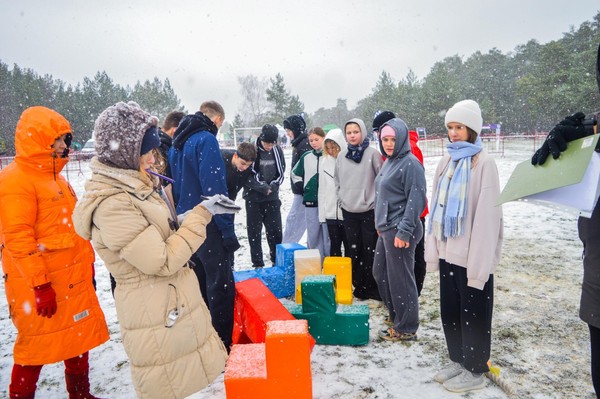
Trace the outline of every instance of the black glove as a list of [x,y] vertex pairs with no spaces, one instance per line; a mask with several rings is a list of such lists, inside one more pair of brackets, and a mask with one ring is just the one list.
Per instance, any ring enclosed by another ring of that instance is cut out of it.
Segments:
[[275,182],[271,182],[269,185],[272,194],[277,192],[279,188],[279,184],[278,184]]
[[553,128],[549,133],[545,141],[540,148],[536,151],[531,160],[532,165],[542,165],[546,160],[550,152],[552,154],[553,160],[559,158],[561,152],[565,150],[568,142],[582,138],[589,135],[591,133],[586,130],[583,124],[586,115],[581,112],[576,113],[567,117]]
[[241,247],[238,241],[236,236],[235,235],[233,236],[224,238],[223,243],[224,248],[229,252],[233,253],[234,252]]

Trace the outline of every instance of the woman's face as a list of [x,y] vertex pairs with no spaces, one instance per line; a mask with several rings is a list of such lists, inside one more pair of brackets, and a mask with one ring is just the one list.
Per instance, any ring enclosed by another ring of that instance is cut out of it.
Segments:
[[395,145],[396,139],[394,136],[386,136],[381,139],[382,146],[387,156],[390,157],[393,153]]
[[52,146],[51,147],[54,151],[54,153],[58,156],[62,156],[67,147],[66,143],[65,139],[66,141],[67,134],[64,134],[56,138]]
[[314,150],[321,150],[323,145],[324,137],[314,133],[309,135],[309,143]]
[[338,155],[340,151],[340,147],[332,140],[326,140],[324,146],[326,153],[331,156],[335,158],[337,158]]
[[346,125],[345,130],[346,139],[349,144],[354,145],[358,145],[360,144],[362,140],[362,136],[360,128],[358,124],[352,123],[350,123]]
[[154,150],[152,150],[140,156],[140,167],[143,171],[144,170],[151,168],[155,163],[155,161]]
[[447,124],[448,136],[451,142],[468,141],[469,133],[466,126],[460,123],[455,122],[451,122]]

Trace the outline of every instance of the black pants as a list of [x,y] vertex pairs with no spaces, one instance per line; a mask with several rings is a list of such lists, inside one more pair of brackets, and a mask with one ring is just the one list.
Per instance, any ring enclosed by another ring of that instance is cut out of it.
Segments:
[[591,354],[591,373],[592,381],[596,395],[600,395],[600,329],[588,324],[590,332]]
[[191,259],[195,263],[194,270],[198,278],[202,295],[211,315],[213,325],[228,351],[232,342],[233,320],[233,311],[235,295],[235,287],[233,273],[233,254],[225,249],[223,245],[223,239],[220,231],[213,220],[206,227],[206,240]]
[[282,242],[281,200],[261,202],[246,201],[247,233],[250,247],[252,265],[255,267],[260,267],[264,266],[262,246],[262,227],[265,227],[267,241],[269,248],[270,261],[275,265],[276,255],[276,246]]
[[491,333],[493,302],[493,274],[489,278],[482,291],[467,286],[467,272],[466,268],[448,263],[440,258],[440,299],[441,317],[450,359],[463,365],[464,368],[474,373],[484,373],[489,371],[487,363],[490,358],[491,346]]
[[348,246],[347,242],[344,228],[343,221],[335,220],[326,220],[330,241],[330,256],[343,256],[342,251],[342,244],[344,248],[344,252],[345,256],[348,256]]
[[423,286],[426,274],[426,263],[424,254],[425,252],[424,242],[425,234],[425,218],[420,218],[424,233],[421,239],[417,244],[415,248],[415,255],[414,270],[415,280],[417,287],[418,294],[420,297]]
[[381,300],[377,285],[374,278],[372,269],[375,249],[378,237],[375,227],[373,210],[361,213],[354,213],[348,212],[342,209],[344,221],[344,225],[346,237],[348,244],[348,253],[345,255],[351,257],[352,261],[352,280],[354,288],[354,297],[361,299],[372,299]]

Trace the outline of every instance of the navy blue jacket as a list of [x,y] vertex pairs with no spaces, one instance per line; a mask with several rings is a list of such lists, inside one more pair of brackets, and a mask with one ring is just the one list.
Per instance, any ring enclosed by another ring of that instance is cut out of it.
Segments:
[[[173,145],[169,152],[169,162],[172,176],[175,181],[173,185],[173,193],[177,214],[181,214],[191,209],[202,201],[200,197],[221,194],[228,195],[226,181],[225,166],[216,137],[217,128],[212,121],[200,112],[184,117],[174,135]],[[234,237],[235,233],[232,214],[212,216],[221,233],[223,238]]]

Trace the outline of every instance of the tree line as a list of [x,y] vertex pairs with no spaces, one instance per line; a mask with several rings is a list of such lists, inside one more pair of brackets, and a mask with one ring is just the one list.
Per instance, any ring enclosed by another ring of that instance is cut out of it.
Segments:
[[[412,70],[402,79],[396,82],[388,72],[382,71],[370,94],[358,101],[356,108],[348,109],[347,100],[340,97],[332,108],[319,108],[307,117],[309,126],[322,126],[333,123],[340,127],[351,117],[361,117],[369,126],[377,110],[391,110],[404,119],[411,128],[424,127],[432,134],[445,134],[443,127],[445,111],[458,101],[469,98],[478,102],[482,108],[484,123],[501,123],[503,132],[519,133],[549,130],[557,121],[574,112],[581,111],[587,113],[597,111],[600,106],[600,95],[596,82],[596,54],[600,40],[600,11],[592,20],[582,23],[576,30],[573,26],[561,39],[544,44],[531,40],[506,54],[494,48],[486,53],[476,52],[465,59],[455,55],[436,62],[424,78],[420,80]],[[279,123],[288,115],[305,111],[302,102],[285,88],[282,75],[267,80],[251,75],[239,78],[243,103],[240,114],[236,115],[237,125],[256,126],[273,122]]]
[[[270,79],[249,75],[238,77],[242,99],[242,104],[229,127],[254,127],[269,123],[281,123],[289,114],[303,113],[308,126],[342,125],[351,117],[360,117],[369,125],[376,111],[385,109],[393,111],[405,120],[411,128],[425,127],[430,134],[444,134],[443,125],[444,113],[455,102],[468,98],[477,101],[481,106],[485,123],[502,123],[502,131],[518,133],[549,130],[558,119],[577,111],[592,112],[600,108],[600,95],[596,82],[596,53],[600,39],[600,10],[592,20],[584,22],[576,30],[573,26],[560,39],[544,44],[532,40],[505,54],[494,48],[486,53],[476,52],[465,59],[457,54],[435,63],[425,77],[421,79],[411,70],[397,82],[386,70],[382,71],[371,92],[359,101],[354,109],[348,109],[347,100],[340,97],[332,108],[321,107],[311,114],[306,113],[303,102],[286,87],[284,78],[280,73]],[[67,116],[81,143],[91,137],[95,119],[103,109],[119,101],[135,101],[161,120],[172,110],[185,110],[167,79],[161,80],[157,77],[125,87],[115,84],[106,72],[99,72],[92,78],[84,78],[82,83],[72,86],[49,75],[40,76],[35,71],[14,65],[12,69],[0,61],[0,153],[4,144],[9,155],[14,153],[13,139],[15,126],[22,111],[32,105],[48,106]]]
[[163,81],[155,77],[142,83],[138,81],[133,87],[123,87],[113,82],[106,72],[99,72],[92,78],[85,77],[82,82],[74,86],[48,75],[41,76],[31,69],[24,69],[15,64],[11,70],[5,63],[0,61],[0,153],[14,154],[14,132],[21,113],[30,106],[39,105],[47,106],[67,117],[76,135],[74,146],[77,149],[91,137],[95,120],[103,110],[119,101],[136,101],[141,107],[162,120],[167,113],[174,110],[185,110],[167,78]]

